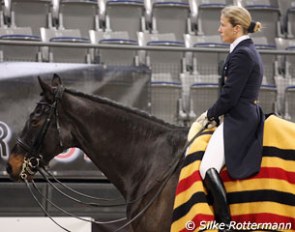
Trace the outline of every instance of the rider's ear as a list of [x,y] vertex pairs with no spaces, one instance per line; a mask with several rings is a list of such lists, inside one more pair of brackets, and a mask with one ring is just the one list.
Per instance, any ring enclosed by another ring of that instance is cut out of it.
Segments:
[[41,89],[42,87],[43,95],[46,99],[51,100],[53,99],[53,94],[54,92],[52,87],[43,81],[40,77],[39,75],[38,78],[38,79]]
[[60,76],[59,76],[56,74],[54,74],[52,80],[51,85],[55,87],[60,86],[58,85],[62,85],[62,82]]

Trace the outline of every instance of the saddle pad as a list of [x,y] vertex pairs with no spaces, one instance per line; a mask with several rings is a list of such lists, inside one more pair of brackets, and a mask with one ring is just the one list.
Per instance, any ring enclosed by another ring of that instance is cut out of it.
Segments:
[[[234,180],[229,177],[225,167],[221,172],[221,176],[224,182],[228,197],[232,219],[232,225],[235,230],[260,231],[295,231],[295,128],[295,124],[280,118],[272,114],[265,120],[263,144],[263,153],[262,164],[260,172],[253,177],[241,180]],[[174,204],[173,219],[171,226],[171,232],[200,231],[217,231],[216,223],[214,219],[212,206],[208,204],[206,194],[199,171],[199,166],[203,155],[209,140],[214,130],[212,129],[203,132],[189,148],[181,171]]]

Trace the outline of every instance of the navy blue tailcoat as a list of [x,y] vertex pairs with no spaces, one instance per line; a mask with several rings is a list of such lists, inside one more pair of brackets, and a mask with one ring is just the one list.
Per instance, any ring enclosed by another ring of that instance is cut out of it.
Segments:
[[221,92],[219,97],[213,106],[208,110],[207,115],[210,120],[215,119],[224,114],[224,138],[225,162],[230,176],[235,179],[241,179],[246,178],[259,172],[262,158],[262,146],[264,119],[264,115],[260,107],[257,103],[258,96],[263,76],[263,67],[261,59],[253,43],[252,39],[247,39],[240,42],[228,56],[223,67]]

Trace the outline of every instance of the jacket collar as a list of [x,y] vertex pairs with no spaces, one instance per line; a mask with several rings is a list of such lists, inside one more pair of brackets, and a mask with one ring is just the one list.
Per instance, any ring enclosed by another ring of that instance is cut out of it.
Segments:
[[250,39],[249,35],[244,35],[238,38],[231,44],[230,45],[230,53],[235,49],[237,45],[241,43],[241,42],[245,40]]

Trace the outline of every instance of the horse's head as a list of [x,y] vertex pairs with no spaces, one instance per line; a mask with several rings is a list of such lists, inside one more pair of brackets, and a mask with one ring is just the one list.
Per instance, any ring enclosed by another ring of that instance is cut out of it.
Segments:
[[30,115],[22,131],[17,139],[17,141],[10,154],[7,165],[7,171],[12,179],[16,180],[23,179],[32,179],[39,166],[45,165],[56,155],[60,153],[63,149],[61,142],[58,113],[57,108],[63,94],[63,87],[60,78],[55,74],[52,80],[52,86],[48,85],[39,78],[39,82],[42,89],[42,97],[33,111]]

